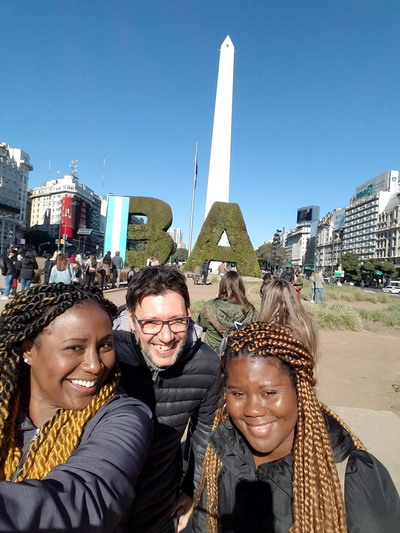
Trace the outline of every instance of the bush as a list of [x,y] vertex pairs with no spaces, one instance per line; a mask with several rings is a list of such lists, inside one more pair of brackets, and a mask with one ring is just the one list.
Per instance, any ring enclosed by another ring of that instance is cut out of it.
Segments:
[[306,306],[307,310],[315,319],[319,328],[325,330],[351,330],[356,331],[362,329],[362,322],[360,314],[355,310],[339,304],[336,304],[331,306],[321,305]]
[[374,321],[375,322],[380,322],[388,326],[400,326],[400,305],[396,304],[397,305],[390,305],[387,309],[376,311],[359,310],[359,313],[362,318]]

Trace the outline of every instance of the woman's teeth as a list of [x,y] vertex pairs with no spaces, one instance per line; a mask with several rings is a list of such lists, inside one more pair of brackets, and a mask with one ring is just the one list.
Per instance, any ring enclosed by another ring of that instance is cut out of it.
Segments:
[[95,386],[96,382],[96,380],[86,381],[88,380],[82,380],[75,379],[71,380],[72,384],[88,388]]

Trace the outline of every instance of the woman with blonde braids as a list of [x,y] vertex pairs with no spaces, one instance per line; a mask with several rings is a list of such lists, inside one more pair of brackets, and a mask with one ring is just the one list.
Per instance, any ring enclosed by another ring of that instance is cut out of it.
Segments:
[[115,358],[112,336],[112,317],[117,309],[96,290],[61,283],[37,286],[19,294],[7,305],[0,319],[0,531],[59,532],[116,532],[135,495],[135,483],[146,454],[152,431],[151,414],[148,408],[139,401],[117,394]]
[[[254,322],[228,334],[227,346],[221,361],[225,390],[222,407],[218,410],[205,458],[199,493],[196,501],[193,532],[251,533],[255,532],[294,533],[392,533],[400,531],[400,504],[398,494],[386,469],[378,460],[366,452],[362,444],[336,415],[318,401],[314,391],[313,358],[306,346],[292,335],[289,330],[278,325]],[[343,467],[344,499],[336,463],[348,463]]]

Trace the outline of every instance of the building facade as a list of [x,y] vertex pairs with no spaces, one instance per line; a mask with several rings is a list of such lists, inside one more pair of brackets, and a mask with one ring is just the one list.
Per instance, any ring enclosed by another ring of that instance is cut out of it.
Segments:
[[286,257],[287,261],[293,265],[300,266],[305,265],[305,260],[308,243],[310,237],[311,231],[311,227],[308,225],[304,225],[300,227],[292,230],[288,230],[285,234],[285,243]]
[[[43,186],[32,189],[31,194],[31,210],[30,225],[32,229],[44,231],[53,239],[66,239],[75,243],[80,249],[84,244],[92,250],[102,244],[103,238],[100,227],[101,198],[94,193],[91,189],[78,181],[78,177],[73,174],[67,174],[62,178],[46,181]],[[84,235],[78,230],[91,230],[90,235]]]
[[33,168],[30,162],[30,158],[28,154],[19,148],[13,148],[5,143],[0,143],[0,252],[4,253],[9,246],[18,242],[18,236],[20,231],[23,236],[22,230],[26,229],[27,196],[29,173]]
[[400,192],[391,198],[383,211],[378,215],[378,219],[376,235],[376,256],[379,260],[392,262],[398,267],[400,267]]
[[316,243],[315,266],[324,270],[332,275],[340,262],[340,258],[342,254],[343,237],[345,221],[345,208],[338,208],[330,212],[319,220],[317,228]]
[[355,195],[351,199],[350,204],[345,210],[345,224],[343,238],[343,253],[351,252],[357,254],[360,260],[366,260],[378,257],[377,236],[379,215],[384,212],[392,197],[399,193],[399,171],[395,170],[389,170],[370,180],[357,187]]

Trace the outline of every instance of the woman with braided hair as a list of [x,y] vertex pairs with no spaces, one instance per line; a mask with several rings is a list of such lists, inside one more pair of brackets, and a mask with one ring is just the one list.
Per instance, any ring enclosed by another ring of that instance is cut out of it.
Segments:
[[[363,445],[331,410],[318,401],[314,391],[313,358],[306,346],[292,335],[288,329],[276,324],[254,322],[245,325],[242,329],[229,331],[227,346],[222,358],[221,365],[225,388],[222,407],[217,411],[203,466],[203,473],[195,507],[193,532],[251,533],[255,532],[330,533],[392,533],[400,531],[400,504],[397,492],[385,467],[364,449]],[[338,473],[342,468],[343,476]]]
[[85,289],[80,286],[59,283],[37,286],[20,293],[7,305],[0,319],[0,531],[54,532],[59,531],[100,533],[118,531],[119,525],[135,496],[135,483],[146,454],[152,431],[151,414],[148,408],[139,401],[117,394],[117,376],[112,335],[112,317],[117,309],[96,289]]

